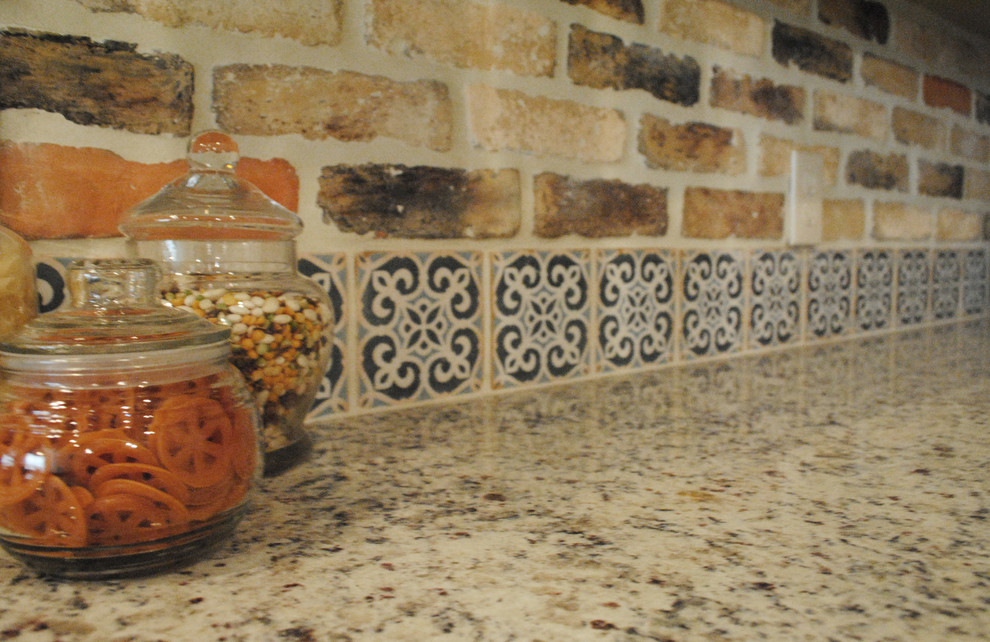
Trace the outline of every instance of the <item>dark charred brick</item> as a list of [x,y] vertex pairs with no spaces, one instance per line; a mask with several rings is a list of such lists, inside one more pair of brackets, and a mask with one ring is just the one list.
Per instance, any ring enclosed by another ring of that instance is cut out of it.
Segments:
[[882,3],[870,0],[819,0],[818,9],[818,17],[823,23],[843,28],[854,35],[867,40],[874,40],[880,44],[887,44],[890,28],[890,19],[887,9]]
[[852,77],[853,63],[852,49],[846,44],[826,38],[812,31],[798,27],[775,21],[772,36],[772,55],[779,64],[786,66],[793,62],[801,70],[845,83]]
[[164,134],[189,135],[192,120],[193,66],[178,56],[170,54],[145,55],[137,53],[135,44],[113,41],[95,42],[85,37],[12,30],[0,32],[0,109],[33,108],[60,114],[73,123],[121,129],[144,134]]
[[535,233],[540,237],[554,238],[570,234],[592,237],[628,236],[635,233],[646,236],[663,236],[667,229],[667,189],[644,184],[632,185],[616,180],[578,180],[551,173],[543,173],[535,177]]
[[794,124],[803,120],[803,107],[805,100],[805,90],[799,87],[784,85],[777,85],[767,79],[754,80],[747,76],[736,76],[730,71],[715,67],[711,89],[711,106],[749,114],[771,120],[781,120],[788,124]]
[[961,199],[963,194],[964,176],[964,170],[962,166],[943,163],[936,163],[920,160],[918,164],[919,174],[918,190],[920,194],[931,196]]
[[371,232],[381,237],[420,238],[487,238],[512,236],[518,231],[520,216],[520,190],[518,170],[485,170],[471,171],[420,166],[408,167],[403,165],[368,164],[359,166],[341,165],[323,168],[317,202],[327,223],[333,222],[343,231],[362,234]]
[[990,96],[980,93],[976,93],[976,108],[975,117],[979,123],[990,124]]
[[923,98],[926,105],[935,108],[945,107],[964,115],[969,115],[971,107],[971,93],[967,87],[957,82],[935,76],[926,75],[923,79],[922,88]]
[[639,44],[625,45],[622,40],[612,35],[591,31],[577,24],[571,26],[568,59],[568,76],[577,84],[598,89],[610,88],[620,90],[641,89],[662,100],[686,106],[694,105],[698,100],[700,81],[700,67],[694,59],[687,57],[682,59],[672,55],[665,55],[658,49]]
[[847,179],[849,183],[860,185],[873,189],[895,190],[903,192],[907,191],[909,170],[907,158],[903,155],[895,154],[884,156],[871,151],[857,151],[850,154],[847,166]]
[[569,5],[581,5],[592,9],[607,16],[618,19],[637,24],[643,24],[644,18],[644,11],[642,0],[561,0]]

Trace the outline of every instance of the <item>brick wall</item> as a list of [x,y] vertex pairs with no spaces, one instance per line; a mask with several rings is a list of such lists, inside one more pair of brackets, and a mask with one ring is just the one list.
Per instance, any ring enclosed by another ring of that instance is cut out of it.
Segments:
[[[277,5],[261,0],[6,0],[0,8],[0,221],[31,239],[37,256],[57,273],[63,257],[124,252],[116,227],[125,211],[183,172],[185,139],[194,131],[217,127],[237,137],[244,158],[238,170],[304,219],[301,270],[330,289],[339,313],[338,362],[328,376],[317,414],[372,409],[707,357],[962,318],[988,311],[986,236],[990,199],[990,44],[935,20],[908,2],[848,0],[284,0]],[[815,151],[826,161],[822,243],[812,247],[788,247],[787,194],[791,150]],[[366,319],[367,297],[389,298],[404,319],[384,328]],[[396,276],[399,264],[419,280],[414,293],[381,289],[381,274]],[[433,344],[413,343],[407,332],[434,310]],[[405,367],[420,374],[401,394],[381,384]],[[393,361],[374,361],[369,348],[379,338],[396,348]]]

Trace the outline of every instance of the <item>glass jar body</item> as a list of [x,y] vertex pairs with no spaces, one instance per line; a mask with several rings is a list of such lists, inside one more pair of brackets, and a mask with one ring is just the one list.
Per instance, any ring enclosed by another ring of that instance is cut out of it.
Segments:
[[0,336],[6,335],[23,325],[37,314],[37,299],[35,281],[34,265],[30,248],[24,240],[0,225],[0,300],[3,304],[0,308]]
[[[257,412],[240,374],[228,363],[225,345],[223,350],[211,350],[204,360],[202,346],[179,348],[160,355],[47,356],[54,368],[32,355],[6,359],[0,382],[0,544],[14,557],[41,573],[74,578],[111,578],[161,571],[198,559],[224,541],[244,515],[259,474],[261,461]],[[22,360],[31,366],[22,370],[18,365]]]
[[276,473],[295,463],[308,452],[310,442],[304,422],[318,392],[330,358],[334,320],[328,295],[317,284],[296,273],[294,244],[290,241],[212,241],[181,240],[139,243],[136,252],[155,259],[164,266],[166,275],[162,285],[163,300],[167,305],[192,312],[216,324],[230,328],[231,361],[241,373],[253,395],[261,418],[266,475]]

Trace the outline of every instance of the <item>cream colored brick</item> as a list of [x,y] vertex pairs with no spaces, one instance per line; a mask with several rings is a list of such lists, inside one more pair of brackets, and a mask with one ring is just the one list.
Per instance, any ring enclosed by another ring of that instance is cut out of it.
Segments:
[[990,136],[980,134],[972,130],[957,125],[952,128],[950,149],[953,153],[969,159],[984,162],[990,160]]
[[811,0],[767,0],[771,3],[783,9],[799,15],[806,15],[810,12]]
[[662,0],[660,7],[659,28],[661,32],[676,37],[704,43],[732,51],[739,54],[755,57],[760,56],[764,50],[765,32],[765,23],[758,15],[718,0]]
[[369,141],[381,136],[397,139],[412,145],[445,151],[451,147],[452,116],[447,86],[435,81],[398,82],[387,78],[346,71],[335,72],[307,67],[294,67],[282,65],[231,65],[214,69],[213,107],[220,127],[233,134],[262,135],[298,134],[309,139],[335,138],[344,141]]
[[341,39],[342,23],[342,0],[279,0],[275,3],[268,0],[74,0],[93,11],[107,11],[133,13],[172,27],[195,25],[267,36],[280,36],[299,41],[306,45],[337,45]]
[[919,75],[915,70],[888,60],[864,53],[861,64],[861,74],[867,85],[874,86],[886,92],[910,99],[914,99],[918,95]]
[[791,152],[795,150],[811,152],[821,155],[824,161],[824,177],[826,187],[833,187],[836,183],[839,164],[839,152],[838,148],[826,146],[806,145],[764,134],[761,138],[760,163],[759,167],[760,175],[768,177],[781,176],[790,176]]
[[503,70],[526,76],[551,76],[555,67],[556,32],[555,23],[539,14],[496,3],[478,3],[465,0],[369,0],[368,7],[370,24],[368,38],[369,43],[391,54],[415,58],[422,56],[459,67],[487,70]]
[[876,202],[873,208],[873,230],[872,235],[875,240],[920,241],[931,239],[933,231],[933,217],[929,211],[913,206],[896,202]]
[[862,200],[854,199],[844,199],[842,200],[827,200],[823,201],[822,224],[822,235],[823,241],[852,240],[860,240],[863,236],[865,229],[865,206]]
[[892,130],[895,138],[898,142],[910,145],[918,145],[927,149],[945,149],[946,128],[939,119],[911,110],[900,107],[894,107],[892,114]]
[[816,91],[814,102],[814,125],[816,130],[855,134],[880,141],[885,138],[888,126],[887,110],[882,104],[851,96],[822,91]]
[[936,239],[942,241],[953,241],[960,242],[981,240],[983,236],[984,215],[953,209],[944,209],[937,213]]
[[615,162],[622,158],[627,133],[627,125],[621,113],[613,109],[594,107],[571,101],[530,95],[514,90],[499,89],[485,85],[474,85],[467,90],[470,128],[474,143],[490,151],[509,150],[576,159],[587,162]]

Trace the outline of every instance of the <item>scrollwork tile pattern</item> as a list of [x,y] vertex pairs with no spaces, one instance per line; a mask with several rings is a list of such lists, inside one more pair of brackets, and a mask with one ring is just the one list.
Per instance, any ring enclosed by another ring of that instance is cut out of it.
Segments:
[[[930,249],[903,247],[717,250],[680,250],[655,248],[415,252],[300,255],[298,270],[328,292],[336,317],[333,355],[310,418],[457,398],[464,395],[553,383],[600,373],[633,371],[693,360],[944,323],[990,313],[990,262],[985,246]],[[66,303],[65,270],[68,258],[36,257],[40,311],[54,311]]]

